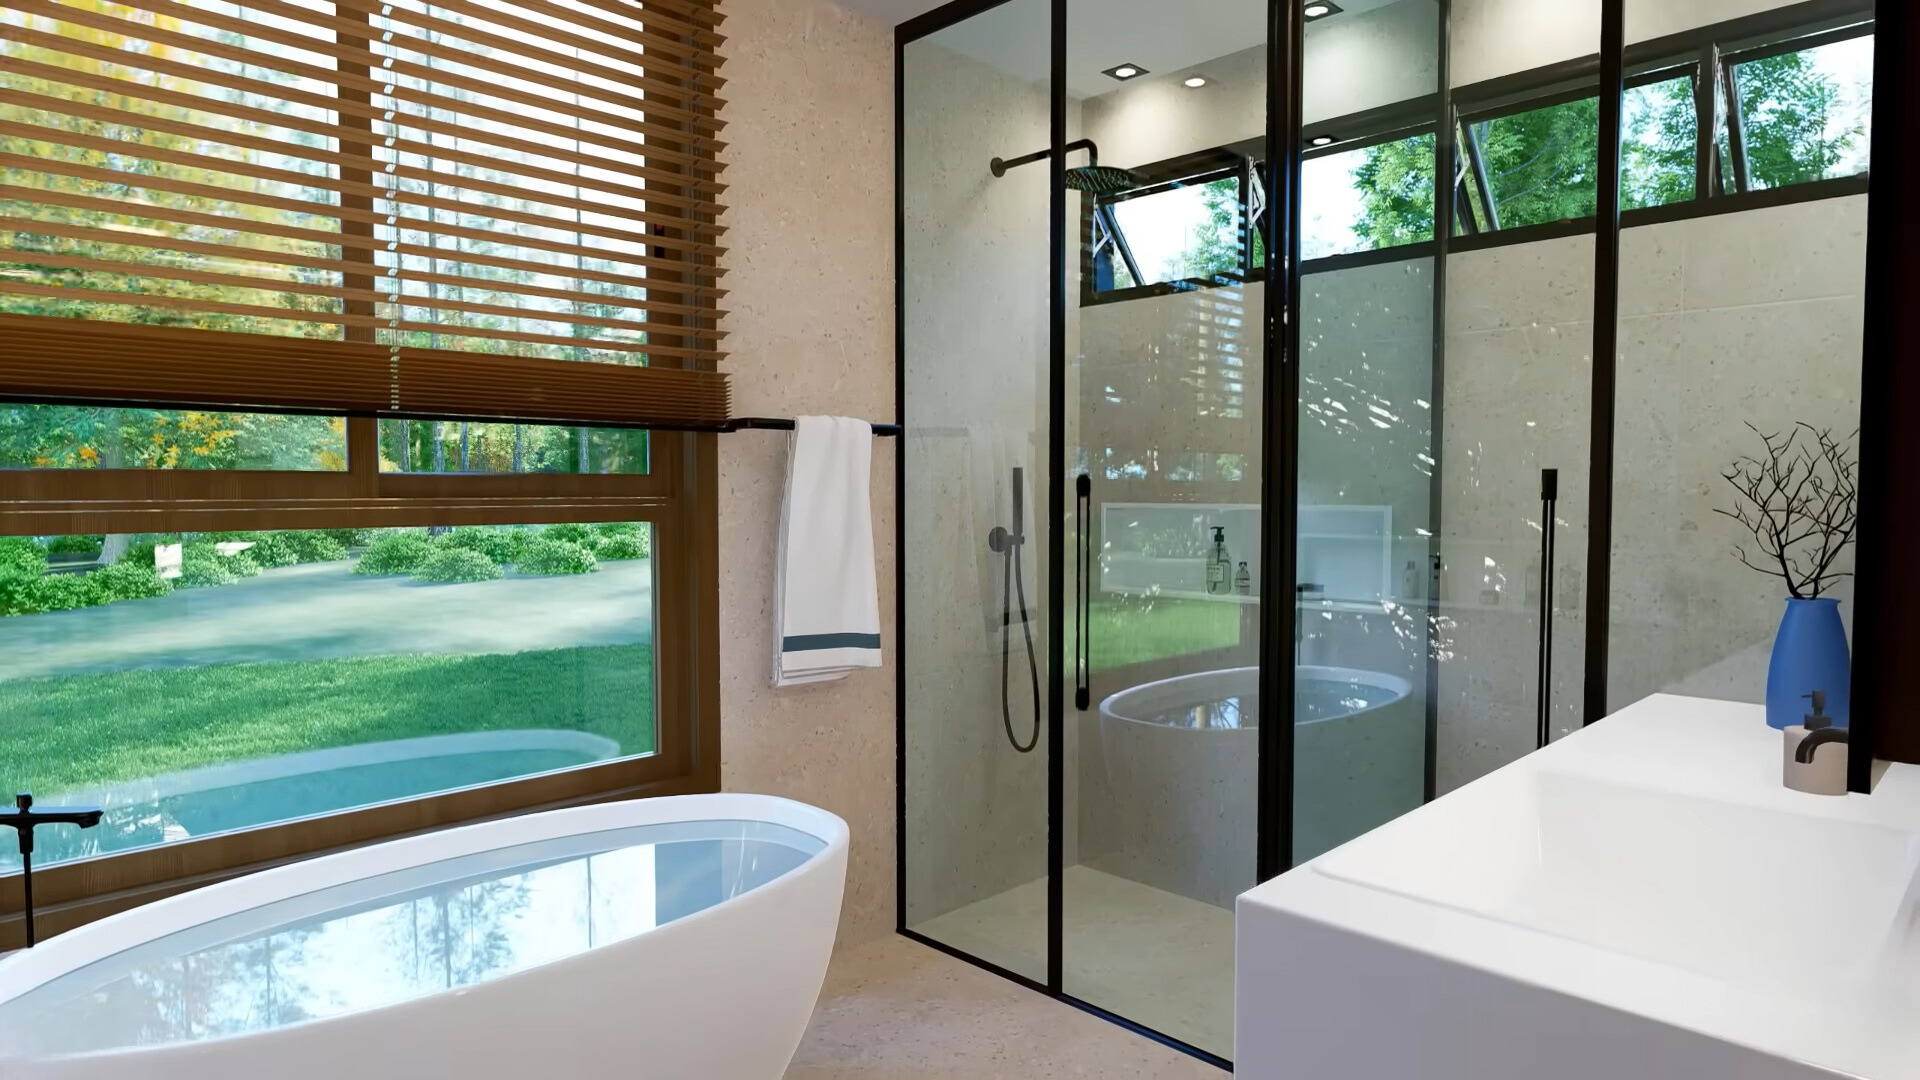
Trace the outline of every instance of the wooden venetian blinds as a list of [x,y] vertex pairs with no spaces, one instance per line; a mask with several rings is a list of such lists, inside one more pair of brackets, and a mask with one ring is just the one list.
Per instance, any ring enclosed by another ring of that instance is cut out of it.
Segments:
[[717,306],[720,290],[718,12],[702,0],[7,0],[0,24],[0,397],[354,414],[699,426],[728,417]]

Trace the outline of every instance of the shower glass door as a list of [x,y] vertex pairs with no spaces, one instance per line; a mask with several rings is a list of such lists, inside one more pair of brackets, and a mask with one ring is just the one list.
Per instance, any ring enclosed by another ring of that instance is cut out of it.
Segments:
[[1440,123],[1441,6],[1430,0],[1355,5],[1307,22],[1303,39],[1303,132],[1298,421],[1295,695],[1291,861],[1301,863],[1421,804],[1426,793],[1432,640],[1428,582],[1435,531],[1433,403],[1437,395],[1436,334],[1435,164]]
[[1256,883],[1259,636],[1264,247],[1256,238],[1266,202],[1261,178],[1268,121],[1268,4],[1261,0],[1146,6],[1119,0],[1068,0],[1064,80],[1067,110],[1065,359],[1067,520],[1068,702],[1064,723],[1063,989],[1067,994],[1225,1059],[1233,1050],[1233,898]]
[[1052,638],[1047,621],[1049,522],[1049,169],[1044,160],[995,172],[991,164],[1050,147],[1050,6],[1043,0],[1011,1],[905,45],[902,54],[901,204],[903,305],[901,310],[903,634],[903,926],[1020,977],[1043,983],[1048,975],[1048,721],[1044,713]]

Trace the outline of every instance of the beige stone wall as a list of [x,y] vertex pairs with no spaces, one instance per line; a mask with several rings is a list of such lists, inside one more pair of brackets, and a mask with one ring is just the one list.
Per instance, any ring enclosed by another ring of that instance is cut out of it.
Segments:
[[[893,410],[893,41],[890,27],[819,0],[727,0],[727,215],[731,295],[724,301],[736,415],[840,414],[891,421]],[[820,686],[772,690],[774,546],[786,463],[786,435],[749,432],[720,438],[719,479],[723,784],[726,789],[781,794],[831,810],[848,820],[854,840],[839,944],[855,945],[891,931],[895,918],[894,879],[894,441],[876,440],[873,463],[873,511],[886,668]]]
[[[1767,660],[1784,593],[1776,581],[1741,567],[1729,554],[1740,529],[1712,511],[1730,504],[1720,469],[1758,445],[1746,422],[1772,432],[1802,419],[1844,434],[1858,425],[1867,197],[1858,196],[1626,229],[1622,235],[1609,709],[1664,691],[1757,702],[1763,699]],[[1582,694],[1592,333],[1592,240],[1581,237],[1455,255],[1449,265],[1441,536],[1450,571],[1440,685],[1439,785],[1443,792],[1523,755],[1535,745],[1537,614],[1524,597],[1528,562],[1537,559],[1540,467],[1561,468],[1556,584],[1554,714],[1558,731],[1577,726]],[[1477,593],[1491,582],[1504,592],[1498,604],[1482,605]],[[1851,588],[1844,582],[1836,593],[1850,611]]]
[[[905,313],[907,413],[907,540],[912,559],[904,599],[909,662],[906,709],[908,925],[916,925],[968,903],[1044,876],[1046,868],[1046,731],[1036,753],[1016,754],[1002,729],[1000,634],[1003,563],[984,546],[989,528],[1010,522],[1012,468],[1025,469],[1024,581],[1042,688],[1047,677],[1046,568],[1051,523],[1047,520],[1048,166],[1037,162],[994,178],[987,164],[1047,145],[1050,103],[1045,89],[955,49],[940,35],[911,44],[905,61],[907,174],[913,183],[906,204]],[[1044,973],[1044,922],[1011,926],[985,957],[1026,974]],[[1016,615],[1009,694],[1015,734],[1024,741],[1033,725],[1032,684]],[[981,17],[1044,32],[1046,9],[1031,3],[1011,5]]]

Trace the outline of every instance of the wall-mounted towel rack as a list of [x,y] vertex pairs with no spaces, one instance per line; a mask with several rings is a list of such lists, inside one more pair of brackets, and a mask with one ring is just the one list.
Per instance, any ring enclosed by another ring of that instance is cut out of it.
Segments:
[[[790,418],[742,417],[728,420],[724,425],[712,430],[727,433],[743,430],[785,430],[790,431],[795,429],[795,421]],[[902,431],[901,425],[875,422],[871,424],[875,437],[900,435]]]

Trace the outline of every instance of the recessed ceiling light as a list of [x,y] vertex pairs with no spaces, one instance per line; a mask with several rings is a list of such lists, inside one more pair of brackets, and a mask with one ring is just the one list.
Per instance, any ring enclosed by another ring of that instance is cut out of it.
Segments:
[[1124,63],[1105,70],[1103,74],[1120,81],[1125,81],[1133,79],[1148,73],[1146,69],[1137,64],[1129,63]]
[[1302,13],[1305,19],[1309,21],[1320,19],[1339,13],[1344,9],[1329,0],[1311,0],[1303,9]]
[[1188,78],[1183,81],[1183,85],[1189,88],[1200,88],[1207,85],[1207,79],[1201,76],[1196,75]]
[[1337,141],[1337,137],[1330,134],[1322,134],[1312,137],[1309,141],[1310,146],[1315,147],[1322,147],[1330,145]]

